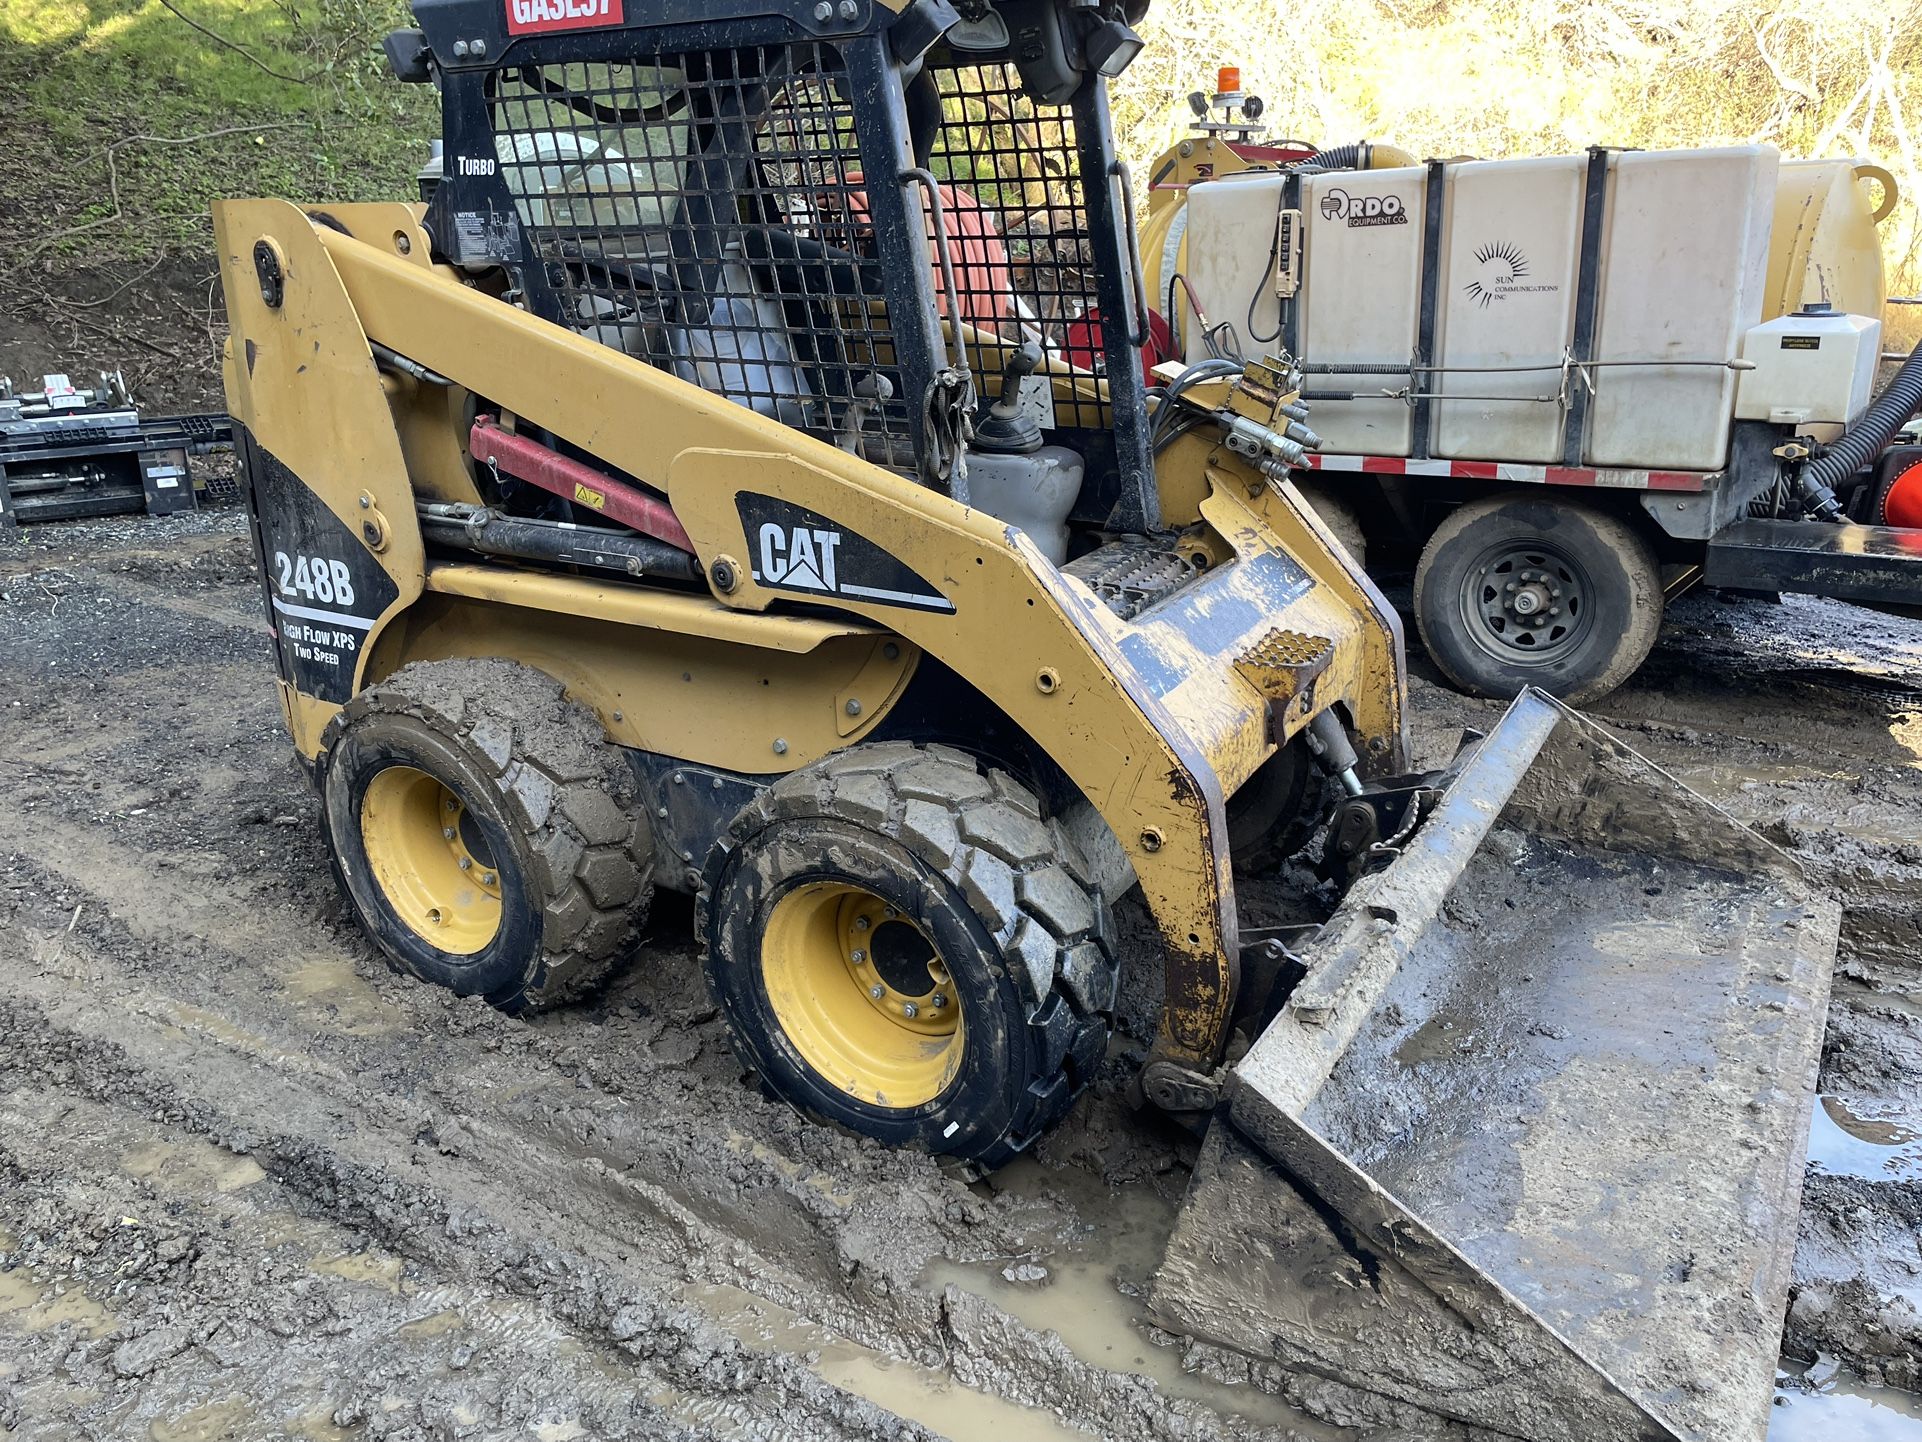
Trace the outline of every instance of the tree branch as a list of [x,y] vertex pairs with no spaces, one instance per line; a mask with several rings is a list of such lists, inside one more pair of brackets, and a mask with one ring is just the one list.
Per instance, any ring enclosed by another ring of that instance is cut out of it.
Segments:
[[243,133],[264,133],[300,127],[300,122],[278,122],[224,127],[184,137],[165,137],[142,134],[124,137],[106,146],[103,151],[107,166],[110,197],[114,205],[111,213],[84,224],[55,231],[24,251],[19,258],[22,262],[33,259],[59,241],[98,229],[122,218],[125,210],[118,192],[116,154],[122,147],[143,143],[178,146],[192,144],[228,135]]
[[239,55],[271,77],[291,83],[306,85],[312,82],[314,76],[296,76],[274,69],[244,47],[220,34],[184,13],[172,0],[158,0],[162,6],[177,18],[219,45]]

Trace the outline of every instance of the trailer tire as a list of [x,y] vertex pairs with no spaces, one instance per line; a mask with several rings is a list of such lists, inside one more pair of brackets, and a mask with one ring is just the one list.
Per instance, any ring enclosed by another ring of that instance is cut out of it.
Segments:
[[1664,603],[1659,564],[1649,541],[1624,519],[1597,508],[1534,495],[1502,494],[1458,507],[1433,534],[1422,552],[1415,576],[1414,603],[1419,634],[1436,664],[1455,685],[1470,693],[1506,699],[1533,684],[1576,706],[1598,699],[1620,686],[1645,661],[1659,633]]
[[1021,784],[952,747],[867,742],[784,777],[745,808],[709,859],[696,917],[707,979],[745,1065],[770,1093],[814,1115],[880,1141],[996,1167],[1011,1160],[1067,1111],[1105,1055],[1119,978],[1108,908],[1074,842]]
[[360,692],[335,716],[324,733],[319,782],[325,831],[337,880],[372,938],[396,969],[516,1013],[560,1004],[592,989],[637,942],[653,896],[653,840],[645,809],[636,803],[634,773],[591,712],[565,697],[561,683],[532,668],[496,658],[416,662]]
[[1367,552],[1366,540],[1356,507],[1351,501],[1328,486],[1315,481],[1298,480],[1295,484],[1298,490],[1323,523],[1349,553],[1356,565],[1365,569]]

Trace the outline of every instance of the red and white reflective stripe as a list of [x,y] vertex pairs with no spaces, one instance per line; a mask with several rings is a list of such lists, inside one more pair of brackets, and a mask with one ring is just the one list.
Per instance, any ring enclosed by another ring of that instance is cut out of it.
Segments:
[[1717,473],[1659,470],[1577,468],[1497,461],[1429,460],[1374,456],[1309,454],[1306,462],[1310,468],[1333,472],[1481,480],[1517,483],[1669,491],[1704,491]]

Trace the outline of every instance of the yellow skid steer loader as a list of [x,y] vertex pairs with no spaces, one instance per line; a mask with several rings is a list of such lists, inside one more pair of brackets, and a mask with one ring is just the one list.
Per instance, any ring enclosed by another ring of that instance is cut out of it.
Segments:
[[[707,979],[746,1064],[769,1090],[820,1117],[889,1142],[999,1166],[1065,1113],[1106,1054],[1122,967],[1159,970],[1166,1003],[1139,1081],[1143,1098],[1207,1134],[1154,1300],[1168,1325],[1511,1436],[1760,1439],[1765,1422],[1837,916],[1780,854],[1557,703],[1530,694],[1444,773],[1406,776],[1402,640],[1394,615],[1289,480],[1308,438],[1288,358],[1144,375],[1142,277],[1105,89],[1140,49],[1134,0],[415,0],[417,26],[387,40],[396,75],[440,89],[444,152],[420,204],[221,203],[215,223],[232,334],[225,364],[291,737],[315,780],[339,883],[385,954],[413,975],[519,1010],[574,996],[631,949],[657,886],[693,893]],[[1325,927],[1293,948],[1238,926],[1236,870],[1271,869],[1319,836],[1323,872],[1349,890]],[[1138,890],[1159,954],[1121,954],[1111,913]]]

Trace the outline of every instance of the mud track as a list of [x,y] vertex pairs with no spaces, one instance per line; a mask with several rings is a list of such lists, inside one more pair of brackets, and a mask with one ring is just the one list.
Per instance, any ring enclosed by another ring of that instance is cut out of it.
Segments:
[[[525,1024],[390,974],[336,898],[310,793],[284,738],[270,682],[269,641],[237,516],[219,514],[50,529],[0,556],[0,1432],[20,1438],[689,1438],[1226,1439],[1403,1436],[1415,1420],[1157,1335],[1142,1325],[1139,1293],[1185,1179],[1183,1139],[1126,1113],[1127,1048],[1040,1154],[982,1182],[812,1125],[746,1087],[699,982],[684,905],[663,898],[644,950],[602,997]],[[1849,901],[1842,980],[1835,998],[1788,1348],[1833,1356],[1876,1382],[1922,1387],[1922,1160],[1902,1136],[1922,1129],[1922,626],[1821,603],[1723,603],[1684,604],[1649,669],[1600,711],[1634,745],[1799,854]],[[1493,711],[1422,682],[1416,694],[1419,748],[1433,761]]]

